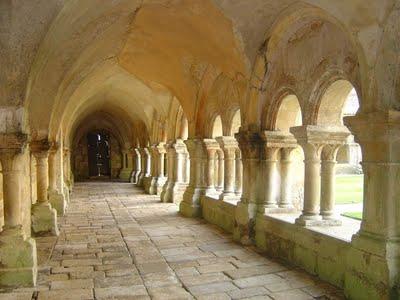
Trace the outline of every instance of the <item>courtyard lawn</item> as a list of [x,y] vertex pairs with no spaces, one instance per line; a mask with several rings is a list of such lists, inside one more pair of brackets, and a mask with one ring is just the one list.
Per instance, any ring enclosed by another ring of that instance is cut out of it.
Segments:
[[344,204],[361,203],[363,199],[363,175],[347,175],[345,176],[336,176],[336,204]]
[[342,215],[348,217],[359,220],[362,220],[362,212],[345,212],[347,213],[343,213]]

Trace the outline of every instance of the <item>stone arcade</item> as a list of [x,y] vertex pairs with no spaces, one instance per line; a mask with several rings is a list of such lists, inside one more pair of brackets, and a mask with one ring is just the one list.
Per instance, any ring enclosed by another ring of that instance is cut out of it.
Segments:
[[[400,2],[396,0],[300,0],[231,0],[102,0],[68,1],[61,0],[9,1],[0,1],[0,171],[0,299],[102,299],[140,299],[310,299],[324,296],[329,299],[400,299]],[[361,222],[342,216],[336,203],[338,164],[341,170],[363,172],[363,193]]]

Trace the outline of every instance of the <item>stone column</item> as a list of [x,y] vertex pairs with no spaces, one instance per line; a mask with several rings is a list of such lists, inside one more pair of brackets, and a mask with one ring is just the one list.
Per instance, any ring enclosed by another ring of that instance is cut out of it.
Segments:
[[246,245],[251,244],[255,236],[254,226],[257,213],[257,204],[259,203],[261,186],[260,185],[261,172],[260,158],[262,142],[257,132],[249,131],[242,131],[236,135],[242,155],[243,169],[243,189],[240,202],[238,202],[235,213],[235,226],[233,234],[234,239]]
[[215,168],[217,152],[219,150],[219,146],[215,139],[204,139],[203,142],[207,155],[207,161],[205,173],[206,181],[206,195],[212,197],[217,197],[218,193],[216,189],[216,183]]
[[153,147],[154,167],[154,172],[149,189],[149,194],[160,195],[161,192],[163,187],[166,182],[167,178],[164,175],[164,171],[165,156],[166,152],[165,143],[159,143],[159,144]]
[[215,188],[217,192],[218,193],[222,193],[224,189],[225,163],[225,158],[224,154],[222,150],[217,150],[216,154],[217,154],[215,163],[216,167],[215,169],[216,177]]
[[2,167],[3,181],[4,217],[4,225],[3,230],[0,234],[0,287],[10,287],[33,286],[36,284],[37,270],[37,258],[36,243],[34,239],[27,237],[23,230],[22,221],[22,192],[24,183],[24,156],[27,156],[25,151],[26,135],[0,134],[0,159]]
[[335,176],[336,158],[340,145],[326,145],[323,149],[322,153],[321,174],[321,198],[320,213],[323,219],[331,223],[329,225],[340,225],[343,223],[334,215],[335,195]]
[[[263,140],[263,155],[264,171],[265,199],[264,204],[258,208],[261,214],[268,213],[280,213],[287,212],[284,206],[280,206],[281,191],[278,179],[278,156],[281,149],[290,148],[294,148],[297,144],[295,139],[292,134],[279,131],[265,131],[260,134]],[[283,175],[283,181],[287,181],[288,178]],[[282,182],[286,185],[290,182]]]
[[169,202],[175,203],[179,203],[182,201],[183,193],[187,187],[186,178],[186,162],[188,155],[187,149],[185,143],[180,139],[176,140],[176,141],[169,143],[167,148],[168,152],[168,179],[163,189],[161,196],[162,201],[166,203]]
[[73,180],[71,170],[71,152],[69,148],[64,148],[63,151],[63,156],[64,154],[63,160],[64,166],[63,164],[64,172],[64,177],[65,187],[67,187],[70,193],[72,191],[73,187]]
[[241,196],[242,192],[242,188],[243,172],[243,168],[241,152],[239,148],[237,148],[235,152],[235,195],[237,196]]
[[57,152],[60,148],[58,144],[54,143],[50,146],[48,162],[49,166],[49,192],[48,190],[49,197],[49,201],[53,208],[56,209],[58,215],[61,216],[65,214],[67,205],[67,200],[64,193],[60,191],[57,185],[57,174],[58,174],[57,170],[58,166],[57,161]]
[[263,169],[264,179],[263,184],[265,184],[264,193],[265,199],[263,205],[259,205],[259,213],[263,213],[268,212],[268,209],[278,208],[277,202],[278,198],[277,188],[279,186],[277,181],[278,177],[277,165],[278,159],[277,155],[280,149],[279,147],[268,147],[268,146],[264,148],[263,165]]
[[399,179],[400,175],[400,111],[383,111],[371,113],[360,113],[353,117],[345,117],[345,123],[355,136],[355,141],[361,145],[363,157],[364,187],[363,216],[359,232],[353,236],[350,249],[347,254],[346,271],[344,286],[345,295],[350,299],[399,299],[400,273],[400,203],[399,199],[400,191]]
[[121,152],[122,154],[122,168],[119,175],[119,178],[124,181],[130,181],[131,175],[133,171],[132,152],[132,150],[128,148],[124,148]]
[[36,159],[37,171],[37,203],[32,205],[31,216],[32,220],[31,221],[32,232],[36,235],[58,235],[59,233],[57,221],[57,211],[53,209],[49,201],[48,193],[49,185],[49,169],[48,160],[50,145],[47,140],[31,142],[31,150]]
[[292,196],[292,188],[293,182],[292,165],[293,163],[291,159],[291,155],[292,151],[296,149],[295,147],[286,147],[281,149],[280,171],[281,179],[281,183],[279,207],[285,209],[293,209]]
[[304,195],[303,213],[296,221],[297,224],[304,226],[313,226],[330,225],[329,222],[324,221],[318,211],[320,206],[321,192],[321,153],[324,146],[328,144],[331,145],[343,145],[347,137],[350,133],[344,126],[321,126],[305,125],[307,126],[293,127],[290,129],[303,149],[305,157]]
[[145,160],[144,161],[144,169],[143,186],[146,192],[149,193],[149,189],[151,182],[152,169],[152,165],[153,161],[152,162],[152,157],[150,149],[146,147],[146,148],[143,149],[144,153]]
[[202,210],[201,212],[200,198],[205,195],[207,186],[206,181],[206,171],[208,167],[208,153],[205,145],[204,140],[198,139],[189,139],[185,141],[190,157],[190,177],[189,184],[185,191],[183,196],[183,200],[180,204],[180,213],[188,217],[197,217],[201,216]]
[[139,148],[135,148],[134,151],[135,156],[134,157],[135,162],[134,171],[132,174],[132,178],[131,182],[135,184],[138,184],[140,172],[141,172],[141,157],[140,153]]
[[146,163],[147,157],[147,155],[145,150],[143,149],[145,148],[140,148],[138,149],[140,156],[141,168],[140,172],[138,176],[138,181],[137,185],[143,187],[144,183],[144,178],[146,174],[147,162]]
[[318,131],[316,126],[306,126],[292,127],[290,130],[296,138],[303,149],[305,158],[304,191],[304,197],[303,210],[301,216],[296,221],[295,223],[303,226],[320,224],[316,222],[322,219],[321,218],[318,212],[320,201],[320,193],[321,175],[320,177],[321,162],[320,158],[322,149],[324,144],[322,140],[318,138]]
[[216,139],[219,142],[220,146],[224,153],[224,168],[225,166],[224,175],[224,188],[223,192],[220,197],[221,200],[225,199],[226,200],[238,200],[237,196],[235,192],[236,166],[235,155],[238,147],[238,143],[234,137],[220,137]]

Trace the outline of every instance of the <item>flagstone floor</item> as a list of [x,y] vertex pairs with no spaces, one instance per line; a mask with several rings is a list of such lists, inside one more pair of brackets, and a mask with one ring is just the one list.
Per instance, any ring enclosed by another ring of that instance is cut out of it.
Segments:
[[61,235],[57,238],[51,237],[37,238],[40,269],[37,287],[4,291],[0,296],[0,300],[51,299],[161,299],[286,299],[290,300],[313,299],[344,299],[340,291],[328,284],[322,282],[304,272],[258,254],[254,248],[246,248],[233,242],[229,235],[200,219],[191,219],[180,216],[176,205],[160,203],[158,196],[145,195],[142,190],[126,183],[107,183],[96,182],[76,184],[66,216],[59,219]]

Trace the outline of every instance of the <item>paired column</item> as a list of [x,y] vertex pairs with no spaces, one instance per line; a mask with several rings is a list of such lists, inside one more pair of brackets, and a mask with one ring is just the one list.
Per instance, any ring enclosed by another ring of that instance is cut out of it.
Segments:
[[147,162],[147,155],[146,151],[142,148],[139,148],[138,150],[140,157],[140,173],[136,176],[138,177],[137,184],[139,186],[144,186],[144,178],[146,174]]
[[70,201],[70,193],[72,192],[73,184],[73,179],[71,175],[72,174],[71,169],[71,162],[70,158],[71,156],[70,149],[66,148],[63,148],[63,153],[62,164],[64,177],[63,186],[63,193],[67,203],[71,202]]
[[334,215],[335,195],[335,175],[337,160],[337,153],[341,145],[325,145],[322,152],[321,158],[321,197],[320,214],[324,220],[329,220],[333,223],[337,223],[337,225],[341,225],[341,221]]
[[42,141],[36,141],[31,143],[31,150],[36,160],[37,182],[37,202],[32,207],[31,213],[32,223],[32,232],[37,235],[58,235],[59,233],[57,221],[57,211],[53,209],[49,201],[48,193],[49,185],[49,166],[48,161],[50,145],[46,139]]
[[168,162],[168,178],[161,195],[161,200],[166,203],[168,202],[175,203],[180,203],[182,200],[183,194],[188,184],[186,176],[186,172],[188,157],[188,152],[185,143],[180,138],[174,142],[168,144],[167,148]]
[[[296,221],[297,224],[304,226],[341,225],[340,221],[332,217],[333,213],[325,211],[327,201],[329,206],[333,208],[334,204],[334,194],[333,196],[335,174],[334,169],[334,163],[332,166],[332,160],[336,158],[337,148],[344,144],[350,133],[345,127],[337,127],[331,126],[327,127],[306,125],[307,126],[295,127],[291,128],[291,131],[295,136],[298,142],[303,148],[305,158],[304,191],[304,202],[302,215]],[[325,159],[324,166],[323,186],[321,190],[321,155],[325,147],[327,153],[331,152],[330,159]],[[321,191],[323,194],[323,203],[321,206]],[[320,207],[323,210],[319,211]],[[332,148],[336,150],[331,151]]]
[[242,195],[242,188],[243,174],[243,170],[242,155],[240,150],[239,147],[236,149],[235,160],[235,195],[239,197]]
[[[387,111],[365,114],[361,113],[353,117],[345,117],[345,123],[355,136],[355,140],[360,144],[363,153],[364,189],[363,214],[360,231],[352,239],[350,250],[347,254],[346,271],[344,286],[346,296],[350,299],[363,298],[378,299],[399,299],[400,273],[400,215],[400,186],[399,182],[400,174],[400,111]],[[360,284],[359,274],[362,274],[362,284]]]
[[57,151],[60,151],[60,147],[57,143],[52,143],[49,152],[48,165],[49,163],[49,190],[48,188],[49,201],[53,208],[56,209],[58,215],[61,216],[65,214],[67,205],[67,200],[66,195],[69,195],[69,190],[63,191],[58,187],[57,182],[57,176],[59,176],[59,171],[58,169],[61,164],[57,164]]
[[69,148],[64,148],[63,151],[63,156],[64,154],[63,161],[64,177],[65,187],[68,188],[69,191],[72,191],[73,185],[73,181],[71,169],[71,152]]
[[[290,134],[278,131],[265,131],[260,134],[263,141],[263,151],[262,156],[264,180],[263,184],[265,185],[264,194],[264,203],[259,206],[259,213],[287,213],[292,211],[291,187],[291,181],[290,154],[291,150],[297,147],[296,139]],[[278,162],[281,168],[282,169],[278,170]],[[279,182],[279,175],[281,175],[281,182]]]
[[261,168],[260,156],[261,152],[262,141],[259,136],[258,132],[248,131],[242,131],[236,135],[242,155],[243,171],[243,189],[241,199],[236,208],[235,217],[235,226],[233,235],[234,239],[244,244],[251,244],[255,233],[254,226],[257,213],[257,206],[263,196],[260,190],[262,189],[260,184],[262,176],[260,172]]
[[217,140],[224,154],[224,187],[223,192],[220,196],[220,200],[238,200],[237,194],[238,190],[235,190],[236,184],[236,177],[241,175],[237,173],[236,166],[237,162],[236,155],[238,148],[238,143],[234,137],[218,137]]
[[[36,284],[37,270],[37,256],[36,243],[34,239],[30,238],[30,231],[24,233],[22,217],[23,186],[28,182],[26,165],[28,165],[29,157],[25,150],[26,140],[26,135],[0,134],[0,160],[2,169],[3,181],[4,215],[4,225],[3,230],[0,234],[0,287],[11,287],[32,286]],[[24,201],[30,201],[28,198]]]
[[218,184],[218,173],[215,167],[217,162],[219,162],[217,159],[217,153],[220,149],[219,150],[219,145],[216,140],[212,139],[203,139],[203,145],[207,154],[206,173],[205,172],[206,182],[206,195],[212,197],[217,197],[218,193],[216,188]]
[[280,154],[281,154],[280,161],[280,173],[281,181],[280,198],[279,207],[285,209],[293,209],[292,197],[293,177],[293,172],[292,168],[293,162],[291,158],[291,153],[298,147],[288,145],[288,147],[282,148]]
[[137,184],[138,184],[139,180],[139,176],[141,171],[142,164],[141,160],[141,156],[139,148],[135,148],[134,151],[134,159],[135,161],[134,166],[134,170],[132,174],[131,181],[132,183]]
[[218,193],[222,193],[224,189],[224,184],[225,164],[225,157],[223,151],[220,149],[216,151],[215,168],[215,188],[217,192]]
[[149,148],[145,148],[143,149],[144,163],[144,170],[143,168],[144,173],[143,182],[143,186],[145,190],[148,194],[149,190],[149,188],[151,183],[152,159],[151,153]]
[[153,175],[149,189],[149,194],[155,194],[160,195],[161,192],[163,187],[167,180],[165,176],[164,177],[165,167],[165,156],[166,152],[165,143],[159,143],[159,144],[153,147],[152,150],[154,161],[154,170]]
[[[213,187],[213,179],[214,171],[209,169],[214,169],[214,165],[208,159],[209,155],[215,154],[215,151],[219,145],[213,140],[190,139],[185,141],[190,157],[190,177],[189,184],[184,193],[183,200],[180,204],[180,211],[184,216],[191,217],[196,217],[201,216],[200,198],[206,194],[207,187]],[[214,148],[215,150],[211,152],[209,148]],[[211,147],[207,147],[208,144]]]

